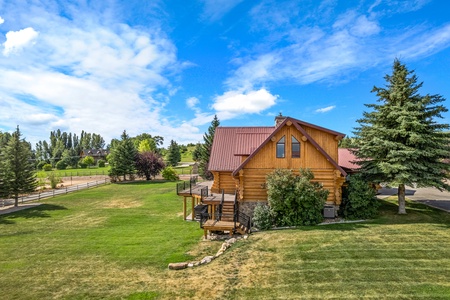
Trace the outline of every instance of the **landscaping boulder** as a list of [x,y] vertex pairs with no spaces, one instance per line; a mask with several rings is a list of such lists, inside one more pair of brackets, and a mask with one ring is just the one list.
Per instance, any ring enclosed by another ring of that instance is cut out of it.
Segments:
[[170,263],[169,265],[169,269],[172,270],[178,270],[187,268],[188,264],[189,263],[183,262],[181,263]]

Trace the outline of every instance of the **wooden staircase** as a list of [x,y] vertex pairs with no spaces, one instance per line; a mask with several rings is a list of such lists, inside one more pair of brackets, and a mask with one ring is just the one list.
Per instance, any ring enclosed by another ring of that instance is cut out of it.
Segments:
[[234,196],[222,193],[220,200],[216,198],[218,196],[213,196],[203,199],[204,204],[213,205],[214,208],[212,213],[202,213],[200,219],[200,227],[204,229],[205,239],[207,235],[207,231],[213,232],[222,231],[228,231],[231,235],[235,233],[245,234],[250,232],[250,217],[239,211],[236,192]]
[[230,201],[224,201],[223,203],[222,212],[222,216],[221,220],[224,221],[234,222],[234,203]]

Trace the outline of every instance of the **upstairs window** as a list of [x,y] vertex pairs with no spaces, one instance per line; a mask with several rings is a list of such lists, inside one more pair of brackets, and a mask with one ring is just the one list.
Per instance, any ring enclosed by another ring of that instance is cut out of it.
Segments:
[[285,156],[285,138],[284,136],[277,142],[276,147],[276,157],[279,158],[284,158]]
[[291,154],[292,152],[292,158],[299,158],[300,156],[300,144],[298,140],[293,136],[291,138],[291,145],[292,149]]

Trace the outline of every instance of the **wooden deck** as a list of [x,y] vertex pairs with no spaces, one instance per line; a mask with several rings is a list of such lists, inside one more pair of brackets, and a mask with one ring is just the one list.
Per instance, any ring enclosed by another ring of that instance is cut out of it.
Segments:
[[206,187],[208,186],[206,185],[196,184],[198,185],[193,186],[192,189],[188,188],[180,191],[178,191],[178,195],[181,196],[196,196],[200,197],[201,195],[201,190]]
[[[231,235],[236,232],[243,234],[249,231],[245,226],[233,221],[235,216],[234,208],[235,194],[223,194],[224,198],[224,203],[222,209],[221,221],[216,221],[216,207],[221,204],[222,197],[222,193],[210,193],[210,189],[212,185],[212,182],[204,182],[192,186],[188,185],[180,191],[177,186],[177,192],[179,196],[183,196],[183,211],[185,221],[187,216],[187,199],[190,198],[191,204],[191,212],[190,219],[195,220],[194,206],[198,204],[203,204],[208,205],[208,212],[210,219],[205,221],[202,225],[206,238],[208,232],[228,231]],[[208,187],[208,196],[202,195],[202,190]]]
[[232,235],[235,228],[235,222],[225,221],[207,220],[203,225],[204,233],[205,240],[207,237],[207,233],[208,231],[212,232],[217,231],[229,231],[229,234]]

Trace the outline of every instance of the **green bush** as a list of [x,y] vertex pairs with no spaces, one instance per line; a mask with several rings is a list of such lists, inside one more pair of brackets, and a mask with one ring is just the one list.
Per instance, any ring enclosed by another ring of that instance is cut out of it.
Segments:
[[44,171],[52,171],[52,169],[53,169],[51,164],[44,164],[42,168]]
[[61,182],[61,178],[54,172],[52,172],[48,174],[48,180],[49,178],[51,188],[54,189],[58,186],[56,185]]
[[36,175],[38,182],[38,186],[42,189],[44,189],[46,184],[47,174],[45,171],[38,171]]
[[65,170],[67,167],[67,163],[65,161],[61,160],[56,163],[56,168],[59,170]]
[[313,172],[308,169],[300,169],[300,175],[296,176],[291,170],[281,169],[277,169],[267,176],[268,200],[274,219],[275,225],[282,226],[314,225],[323,221],[323,210],[328,194],[328,190],[324,189],[320,183],[310,181],[314,178]]
[[89,167],[95,164],[95,159],[91,156],[87,156],[83,158],[82,162],[88,166]]
[[264,204],[258,203],[259,204],[255,207],[252,220],[253,220],[254,226],[261,230],[267,230],[273,227],[273,218],[271,210],[269,206]]
[[87,164],[82,161],[81,160],[78,164],[80,168],[85,169],[87,168]]
[[101,159],[99,160],[98,161],[98,167],[105,167],[106,162],[104,161],[106,160]]
[[172,167],[166,167],[162,172],[162,176],[165,180],[174,181],[179,180],[179,177],[176,172]]
[[43,168],[46,163],[45,161],[40,161],[37,165],[37,167],[36,165],[37,170],[43,170]]
[[380,204],[376,197],[376,190],[367,182],[363,178],[359,173],[355,175],[351,175],[347,189],[348,193],[347,197],[343,197],[343,199],[340,210],[343,216],[347,219],[369,219],[375,217],[378,213],[378,209]]

